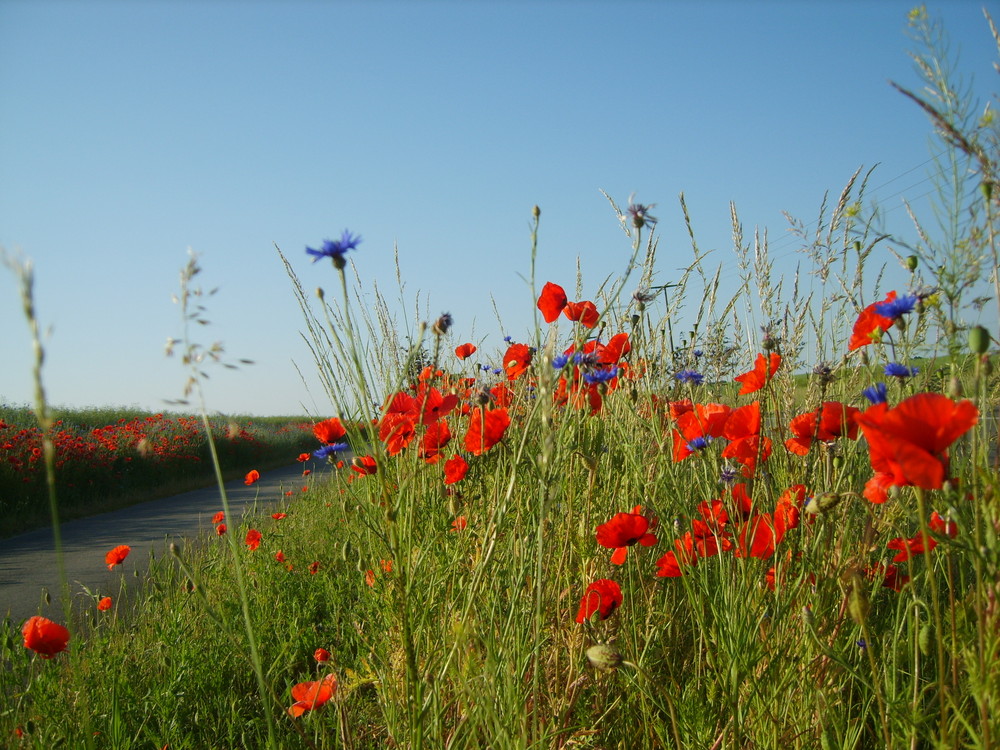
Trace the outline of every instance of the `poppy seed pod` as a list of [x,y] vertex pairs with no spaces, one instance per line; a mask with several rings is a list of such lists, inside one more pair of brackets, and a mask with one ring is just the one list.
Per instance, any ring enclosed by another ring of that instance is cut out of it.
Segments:
[[912,272],[915,271],[918,265],[918,257],[915,255],[909,255],[906,259],[906,266],[908,270]]
[[970,351],[975,354],[984,354],[988,351],[990,343],[990,336],[988,330],[982,326],[973,326],[968,333],[968,342]]
[[604,644],[597,644],[587,649],[586,654],[589,663],[596,669],[607,672],[615,670],[622,663],[623,658],[620,652],[612,646]]

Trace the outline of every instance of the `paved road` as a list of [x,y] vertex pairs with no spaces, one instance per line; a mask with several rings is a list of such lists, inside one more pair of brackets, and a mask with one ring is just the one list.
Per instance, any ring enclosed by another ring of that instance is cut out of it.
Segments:
[[[192,539],[212,531],[212,517],[222,506],[217,486],[213,486],[62,524],[63,555],[74,609],[93,605],[81,588],[85,586],[96,594],[118,597],[123,578],[127,586],[134,587],[148,564],[151,552],[159,558],[168,553],[169,543],[180,538]],[[58,622],[64,622],[63,607],[58,595],[60,587],[52,530],[45,528],[0,540],[0,624],[7,613],[16,627],[33,614],[42,614]],[[232,528],[238,527],[240,518],[257,504],[266,505],[283,499],[287,490],[298,493],[308,480],[322,479],[326,469],[319,470],[305,481],[302,476],[302,464],[264,472],[256,484],[247,487],[241,479],[226,484],[231,516],[225,522]],[[104,560],[107,551],[120,544],[130,545],[131,552],[123,564],[110,572]],[[52,596],[49,605],[44,602],[46,590]]]

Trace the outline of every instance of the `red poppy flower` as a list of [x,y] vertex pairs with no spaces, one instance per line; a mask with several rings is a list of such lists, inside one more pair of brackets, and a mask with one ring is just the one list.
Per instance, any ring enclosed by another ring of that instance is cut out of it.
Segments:
[[459,532],[467,528],[467,519],[463,516],[457,516],[452,522],[452,531]]
[[218,536],[224,535],[227,531],[227,526],[224,524],[218,524],[216,527],[216,532]]
[[763,354],[758,354],[755,363],[754,369],[734,378],[735,382],[740,382],[742,385],[739,395],[749,394],[757,391],[764,387],[773,377],[781,362],[781,357],[777,352],[772,352],[767,360]]
[[[595,354],[598,364],[607,365],[617,364],[622,357],[631,351],[631,346],[627,332],[623,332],[612,337],[606,345],[596,340],[588,341],[579,352],[583,354]],[[574,352],[576,347],[571,346],[563,353],[571,356]]]
[[889,329],[893,324],[893,319],[879,314],[876,310],[877,305],[892,301],[896,298],[896,291],[890,291],[884,300],[867,306],[860,314],[854,326],[848,344],[848,350],[852,351],[869,344],[880,339],[883,332]]
[[689,410],[679,411],[675,419],[677,428],[674,432],[673,447],[673,461],[678,462],[693,454],[697,449],[707,447],[709,441],[723,436],[725,425],[732,411],[730,407],[722,404],[693,404]]
[[669,551],[657,560],[657,577],[680,577],[684,575],[684,567],[697,564],[698,555],[695,543],[695,539],[691,532],[686,532],[684,536],[674,541],[674,549]]
[[723,433],[731,441],[721,453],[722,458],[733,458],[744,465],[743,474],[752,477],[758,460],[762,461],[767,460],[771,452],[771,439],[760,435],[761,423],[759,402],[754,402],[732,411],[727,421]]
[[419,453],[419,457],[432,464],[441,458],[440,450],[447,445],[451,438],[450,428],[445,420],[441,420],[428,426],[422,439]]
[[724,528],[728,521],[728,514],[721,499],[700,502],[696,509],[701,518],[692,520],[692,530],[696,538],[707,538],[721,535],[725,533]]
[[329,651],[322,647],[316,649],[314,653],[314,658],[317,663],[324,663],[330,661],[331,655]]
[[271,517],[275,520],[282,520],[286,518],[288,514],[281,512],[277,512],[279,513],[273,513]]
[[130,547],[127,545],[119,545],[106,553],[105,560],[109,570],[113,569],[117,565],[121,564],[126,559],[130,552]]
[[106,611],[112,608],[113,602],[111,597],[105,596],[98,601],[97,606],[98,611]]
[[607,579],[600,579],[588,585],[581,600],[576,622],[581,623],[590,619],[596,612],[599,620],[607,619],[623,601],[623,597],[620,587],[615,581]]
[[777,502],[773,516],[774,526],[775,544],[779,544],[786,532],[798,526],[800,521],[801,509],[804,503],[806,490],[804,485],[799,484],[791,487],[784,492]]
[[611,558],[611,564],[620,565],[624,563],[627,556],[628,548],[638,543],[648,547],[656,544],[657,540],[656,536],[648,532],[649,520],[638,512],[642,506],[638,506],[630,513],[621,512],[616,514],[607,522],[596,527],[596,541],[602,546],[615,550]]
[[562,287],[551,282],[547,282],[544,286],[541,294],[537,302],[537,307],[541,312],[546,323],[553,323],[567,305],[567,295]]
[[836,402],[825,402],[818,413],[814,411],[796,416],[790,421],[789,428],[794,437],[787,439],[784,444],[788,450],[797,455],[807,455],[813,441],[830,442],[845,435],[852,440],[857,439],[859,429],[855,417],[861,413],[859,409]]
[[737,546],[733,553],[737,557],[747,557],[766,558],[773,555],[777,541],[775,533],[774,524],[771,514],[763,513],[752,517],[740,527]]
[[26,621],[22,628],[22,634],[24,638],[24,646],[45,658],[51,658],[56,654],[65,650],[70,639],[70,633],[65,627],[41,616],[33,616]]
[[474,455],[480,455],[490,449],[502,439],[510,423],[510,418],[506,409],[502,408],[487,410],[477,407],[471,412],[470,424],[465,441],[466,449]]
[[314,434],[321,443],[330,444],[338,441],[346,435],[346,430],[338,418],[331,418],[313,426],[313,430]]
[[275,555],[275,560],[283,564],[286,560],[282,550],[278,550]]
[[352,462],[351,470],[362,476],[377,474],[377,463],[375,459],[369,455],[355,457]]
[[892,409],[885,403],[875,405],[856,417],[869,445],[871,464],[876,473],[891,476],[891,485],[900,486],[912,485],[928,489],[940,489],[948,474],[949,463],[947,450],[952,443],[976,424],[978,419],[978,410],[970,400],[955,402],[942,394],[919,393],[906,399]]
[[409,445],[416,435],[416,427],[414,419],[410,414],[391,412],[382,417],[379,430],[379,436],[385,445],[387,451],[390,456],[396,455]]
[[897,554],[893,557],[892,562],[900,562],[905,561],[918,554],[923,554],[925,551],[932,550],[937,546],[937,541],[931,537],[928,537],[928,546],[925,550],[923,534],[918,532],[914,537],[907,539],[901,537],[890,540],[887,544],[887,548],[893,550],[897,550]]
[[506,352],[503,358],[503,367],[506,372],[508,380],[515,380],[526,371],[532,360],[532,353],[529,347],[524,344],[512,344]]
[[445,475],[444,484],[448,485],[456,483],[464,478],[469,468],[468,464],[462,456],[455,454],[445,464],[444,469]]
[[932,511],[928,524],[929,529],[937,534],[951,538],[955,538],[958,534],[958,528],[956,522],[949,518],[940,516],[937,511]]
[[477,347],[471,343],[464,343],[455,348],[455,353],[459,360],[463,360],[469,357],[477,351]]
[[583,301],[579,302],[571,302],[567,303],[563,311],[567,318],[572,321],[579,321],[583,327],[590,329],[594,328],[597,324],[600,318],[598,311],[594,303],[590,301]]
[[903,586],[910,581],[910,576],[902,574],[897,566],[893,565],[885,565],[880,562],[875,565],[863,570],[867,578],[874,581],[881,581],[881,586],[892,590],[898,593],[902,590]]
[[311,575],[316,575],[320,567],[320,561],[314,561],[309,565],[308,569]]
[[369,569],[365,573],[365,583],[370,587],[374,587],[375,581],[375,574],[373,570]]
[[253,484],[258,481],[260,477],[260,473],[256,470],[252,470],[247,473],[244,480],[244,484],[249,486]]
[[490,389],[490,393],[493,398],[493,403],[499,407],[508,407],[512,404],[514,393],[505,383],[499,383]]
[[291,690],[291,695],[295,702],[288,710],[289,715],[296,718],[311,710],[315,710],[330,700],[337,691],[337,682],[335,676],[331,674],[318,681],[298,683]]
[[436,388],[430,388],[418,394],[416,399],[419,403],[420,415],[420,423],[424,425],[431,425],[447,416],[459,403],[459,397],[455,394],[444,395]]
[[224,512],[220,511],[213,516],[212,521],[213,524],[217,524],[223,521],[225,517]]
[[254,529],[249,529],[245,538],[245,543],[248,549],[252,551],[258,549],[262,536],[258,530]]
[[297,459],[298,462],[304,462],[308,461],[312,457],[310,453],[300,453]]

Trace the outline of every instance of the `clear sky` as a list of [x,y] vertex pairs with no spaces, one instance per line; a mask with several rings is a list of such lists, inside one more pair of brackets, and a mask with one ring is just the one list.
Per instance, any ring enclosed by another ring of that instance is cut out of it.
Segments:
[[[52,403],[79,406],[118,405],[158,409],[181,394],[185,375],[178,361],[164,359],[164,341],[180,332],[177,307],[170,301],[189,247],[201,255],[203,286],[220,288],[207,304],[211,328],[197,332],[203,342],[223,341],[230,356],[258,362],[235,372],[217,370],[208,385],[209,408],[228,413],[328,413],[320,388],[303,386],[292,362],[311,373],[301,317],[274,245],[291,259],[306,288],[336,284],[329,262],[312,265],[304,252],[348,228],[365,239],[353,257],[361,276],[395,297],[394,245],[398,250],[411,319],[417,292],[426,318],[449,310],[455,318],[455,344],[471,339],[496,351],[504,334],[524,337],[534,305],[527,286],[531,208],[542,207],[538,280],[559,282],[573,295],[577,257],[583,270],[585,298],[625,265],[630,247],[600,189],[624,206],[629,198],[657,205],[661,283],[691,258],[677,198],[684,191],[699,242],[734,280],[728,212],[733,200],[748,231],[767,228],[778,271],[790,272],[799,257],[782,211],[812,223],[827,190],[835,197],[857,167],[878,165],[870,191],[907,230],[902,200],[926,194],[931,129],[925,117],[887,83],[917,87],[905,17],[914,3],[890,0],[858,2],[417,2],[68,2],[0,0],[0,246],[34,259],[40,322],[52,328],[44,377]],[[929,3],[983,100],[996,91],[995,48],[978,2]],[[30,343],[11,274],[0,268],[0,402],[31,402]],[[503,330],[494,317],[491,294],[503,319]]]

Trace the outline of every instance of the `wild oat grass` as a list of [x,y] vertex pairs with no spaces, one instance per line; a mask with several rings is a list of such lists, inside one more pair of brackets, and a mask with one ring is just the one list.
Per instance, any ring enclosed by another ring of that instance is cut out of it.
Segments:
[[[765,236],[747,241],[735,210],[731,217],[741,283],[729,299],[692,238],[691,264],[675,283],[656,284],[657,234],[649,205],[610,206],[625,233],[623,273],[587,299],[566,299],[532,275],[531,303],[556,310],[523,341],[459,359],[445,318],[402,335],[381,293],[366,296],[364,255],[350,233],[324,247],[334,290],[311,299],[285,259],[334,417],[357,426],[378,403],[374,426],[348,436],[370,454],[283,507],[285,518],[251,518],[222,538],[203,539],[154,564],[144,596],[131,611],[98,612],[73,626],[68,652],[46,662],[21,645],[13,622],[2,647],[0,735],[14,747],[549,748],[758,748],[992,747],[998,743],[1000,686],[1000,479],[997,472],[996,336],[966,320],[992,278],[958,279],[955,264],[927,262],[948,250],[923,242],[899,285],[883,283],[882,248],[901,245],[876,228],[860,171],[802,241],[816,284],[775,276]],[[953,166],[977,188],[940,207],[981,257],[996,257],[997,124],[959,122],[922,100],[954,154]],[[892,289],[913,309],[885,318]],[[888,362],[921,370],[905,377],[884,375]],[[884,406],[861,393],[886,382]],[[542,212],[536,208],[530,244],[533,264]],[[597,543],[618,533],[624,553]],[[256,550],[243,542],[250,528],[261,534]],[[641,291],[624,306],[626,280]],[[887,419],[905,428],[884,440]],[[876,334],[850,349],[852,334]]]

